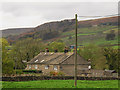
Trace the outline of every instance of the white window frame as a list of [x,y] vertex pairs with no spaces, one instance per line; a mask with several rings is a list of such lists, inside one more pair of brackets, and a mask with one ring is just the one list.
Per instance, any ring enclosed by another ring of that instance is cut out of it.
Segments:
[[29,65],[29,69],[31,69],[31,65]]
[[47,65],[46,64],[45,69],[49,69],[49,66]]
[[35,65],[35,69],[38,69],[38,65]]
[[38,62],[38,59],[36,59],[35,62]]
[[54,66],[53,69],[57,71],[58,70],[57,66]]

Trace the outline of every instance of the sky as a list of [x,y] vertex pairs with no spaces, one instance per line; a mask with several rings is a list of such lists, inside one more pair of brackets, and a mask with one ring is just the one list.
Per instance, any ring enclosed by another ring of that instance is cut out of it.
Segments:
[[[104,3],[103,0],[100,1],[96,0],[97,1],[91,0],[93,1],[86,0],[86,2],[80,2],[73,0],[72,1],[72,2],[65,1],[65,0],[60,2],[56,2],[53,0],[51,1],[53,2],[48,2],[48,0],[45,2],[39,2],[35,0],[30,0],[25,2],[22,0],[19,2],[11,1],[5,0],[1,2],[0,3],[0,30],[11,28],[22,28],[35,27],[42,24],[47,22],[58,21],[66,19],[71,19],[75,18],[75,14],[78,14],[78,16],[103,16],[107,15],[116,14],[118,13],[118,4],[117,0],[104,0]],[[78,17],[79,22],[81,20],[94,19],[92,18],[88,18]]]

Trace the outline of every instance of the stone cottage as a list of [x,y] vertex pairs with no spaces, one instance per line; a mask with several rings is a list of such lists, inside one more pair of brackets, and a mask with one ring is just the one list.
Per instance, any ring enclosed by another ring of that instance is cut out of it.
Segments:
[[[75,54],[72,52],[65,53],[61,52],[56,53],[50,52],[42,52],[36,56],[31,60],[28,62],[27,61],[27,65],[26,70],[40,70],[44,73],[42,74],[48,74],[52,71],[59,72],[63,72],[67,75],[74,75],[74,58]],[[87,60],[85,60],[80,56],[78,54],[77,58],[78,56],[77,65],[78,71],[81,71],[81,69],[90,69],[91,65],[90,64]]]

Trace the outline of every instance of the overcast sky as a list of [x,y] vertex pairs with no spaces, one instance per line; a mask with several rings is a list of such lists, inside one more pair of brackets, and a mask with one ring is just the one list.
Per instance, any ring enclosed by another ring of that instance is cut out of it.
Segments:
[[[39,25],[47,22],[60,20],[69,19],[73,19],[75,14],[77,14],[81,16],[91,16],[95,15],[102,16],[106,15],[117,14],[118,12],[118,2],[4,2],[2,3],[1,4],[0,13],[1,17],[0,18],[0,30],[10,28],[16,28],[31,27],[35,27]],[[79,20],[84,20],[89,18],[86,18],[78,17]]]

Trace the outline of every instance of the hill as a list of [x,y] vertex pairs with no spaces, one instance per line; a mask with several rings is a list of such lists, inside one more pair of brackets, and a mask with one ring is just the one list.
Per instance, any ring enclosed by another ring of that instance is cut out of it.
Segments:
[[2,30],[2,37],[7,37],[13,35],[18,35],[26,32],[31,31],[34,29],[32,28],[12,28],[8,29]]
[[[117,35],[118,27],[118,16],[115,17],[103,18],[91,20],[82,21],[78,21],[78,41],[79,45],[85,45],[92,42],[93,43],[100,45],[103,44],[116,44],[118,39]],[[74,40],[75,36],[74,35],[75,23],[75,19],[68,19],[70,20],[65,20],[61,21],[51,22],[40,25],[34,28],[34,29],[27,32],[21,33],[20,35],[8,36],[7,38],[10,43],[14,42],[18,40],[25,39],[31,37],[35,39],[40,38],[45,42],[51,42],[57,40],[62,40],[68,45],[74,44]],[[116,36],[115,40],[110,41],[106,41],[105,38],[106,34],[111,30],[115,30]]]

